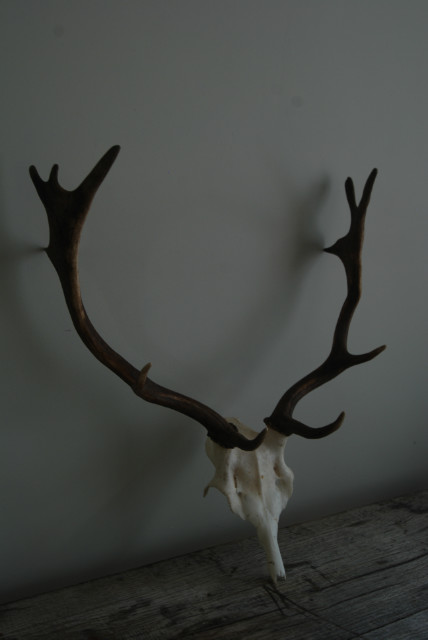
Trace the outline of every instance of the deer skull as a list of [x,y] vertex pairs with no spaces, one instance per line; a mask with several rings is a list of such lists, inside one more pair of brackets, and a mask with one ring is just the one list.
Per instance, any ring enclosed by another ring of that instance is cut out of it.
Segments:
[[[229,449],[220,446],[208,437],[206,441],[206,453],[216,469],[214,476],[205,489],[204,497],[211,486],[226,495],[231,511],[251,523],[256,529],[259,540],[265,551],[270,575],[275,584],[278,578],[285,578],[285,571],[277,539],[279,518],[292,494],[294,474],[284,462],[283,453],[288,438],[269,428],[262,443],[255,451],[245,451],[237,448]],[[253,439],[257,434],[234,417],[227,420],[234,425],[245,438]]]
[[148,377],[150,363],[141,369],[135,367],[106,343],[88,318],[81,296],[78,268],[78,250],[81,232],[93,198],[119,153],[119,146],[113,146],[99,161],[78,187],[72,191],[65,190],[58,182],[58,165],[54,165],[47,181],[42,180],[34,166],[30,167],[30,174],[38,194],[45,207],[49,223],[50,237],[46,252],[58,274],[73,323],[83,342],[98,360],[126,383],[140,397],[149,402],[172,409],[200,423],[208,431],[207,452],[216,469],[215,475],[205,491],[212,485],[226,495],[232,511],[255,526],[261,543],[265,549],[272,579],[286,576],[277,541],[278,519],[292,493],[293,473],[284,463],[283,452],[288,436],[294,434],[310,439],[328,436],[341,426],[344,416],[343,412],[330,424],[315,429],[293,418],[293,412],[298,401],[311,391],[333,379],[348,368],[371,360],[384,350],[384,345],[367,353],[355,355],[348,352],[347,339],[350,324],[361,294],[361,257],[365,217],[377,171],[373,170],[367,179],[360,202],[356,200],[353,182],[349,177],[344,184],[351,215],[349,232],[325,251],[338,257],[344,265],[348,291],[336,324],[331,351],[324,362],[290,387],[280,399],[270,416],[264,420],[267,428],[257,434],[235,419],[226,420],[217,412],[196,400],[162,386]]

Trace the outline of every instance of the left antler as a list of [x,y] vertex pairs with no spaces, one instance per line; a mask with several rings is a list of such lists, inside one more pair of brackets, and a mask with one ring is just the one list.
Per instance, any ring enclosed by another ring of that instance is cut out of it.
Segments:
[[343,411],[333,423],[320,428],[310,427],[292,417],[296,404],[308,393],[331,380],[350,367],[371,360],[383,351],[387,346],[379,347],[365,354],[357,355],[348,352],[347,339],[351,321],[361,295],[361,257],[364,233],[364,222],[372,190],[377,173],[375,168],[368,178],[365,185],[360,203],[356,204],[354,186],[351,178],[346,179],[345,188],[351,215],[351,224],[348,233],[332,246],[323,250],[339,257],[344,266],[347,280],[347,296],[340,312],[334,334],[332,347],[329,355],[323,364],[294,384],[281,398],[270,417],[263,420],[267,426],[287,436],[295,434],[308,438],[319,438],[327,436],[340,427],[345,416]]
[[149,379],[147,374],[151,365],[147,364],[141,371],[137,369],[109,346],[98,333],[87,316],[81,297],[77,263],[79,242],[82,229],[92,201],[98,189],[119,153],[120,147],[115,145],[105,154],[79,186],[73,191],[64,190],[58,183],[58,164],[52,168],[48,181],[43,181],[34,166],[30,167],[30,174],[38,194],[47,211],[50,233],[50,239],[47,253],[59,276],[68,308],[74,325],[82,340],[95,357],[128,384],[138,396],[147,401],[170,408],[194,419],[206,428],[211,439],[226,448],[238,447],[244,450],[251,450],[258,447],[265,435],[266,429],[250,440],[239,433],[236,427],[210,408],[200,402],[161,386]]

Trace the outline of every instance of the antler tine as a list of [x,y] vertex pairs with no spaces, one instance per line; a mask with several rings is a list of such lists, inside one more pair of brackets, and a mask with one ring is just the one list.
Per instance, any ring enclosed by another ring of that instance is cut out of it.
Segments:
[[[114,162],[121,148],[117,145],[108,150],[77,188],[73,191],[69,191],[60,186],[58,179],[59,168],[57,164],[52,167],[49,178],[46,182],[41,179],[35,167],[31,166],[29,170],[31,178],[39,196],[47,212],[50,234],[49,244],[46,250],[49,257],[61,279],[61,271],[66,277],[68,269],[77,269],[77,255],[81,232],[92,201],[98,189]],[[61,280],[62,286],[66,283]],[[64,281],[68,280],[64,276]]]
[[30,166],[30,175],[39,196],[47,212],[50,234],[49,244],[46,251],[58,274],[72,321],[81,339],[95,357],[128,384],[138,396],[149,402],[167,407],[194,419],[206,428],[211,439],[226,448],[238,447],[245,450],[251,450],[257,448],[263,440],[266,430],[259,433],[253,440],[249,440],[239,433],[235,426],[207,406],[193,399],[161,386],[149,379],[147,375],[150,365],[146,365],[141,371],[136,368],[110,347],[97,332],[86,313],[81,296],[77,262],[80,237],[84,222],[95,194],[112,166],[120,150],[120,146],[113,146],[99,161],[88,175],[75,190],[69,191],[60,186],[58,179],[58,165],[54,165],[46,182],[42,180],[34,166]]
[[347,295],[339,315],[333,338],[333,342],[329,356],[319,367],[294,384],[281,398],[270,417],[266,418],[264,422],[269,427],[285,435],[297,434],[307,438],[318,438],[327,436],[339,428],[345,416],[343,411],[333,423],[320,428],[312,428],[296,420],[292,416],[295,407],[299,400],[311,391],[331,380],[350,367],[371,360],[387,347],[381,346],[367,353],[356,355],[348,351],[347,343],[350,324],[361,295],[361,257],[364,233],[364,222],[377,172],[375,168],[370,174],[366,182],[360,202],[356,204],[354,185],[351,177],[346,180],[345,189],[351,215],[351,222],[349,232],[332,246],[323,250],[339,257],[344,266],[347,280]]

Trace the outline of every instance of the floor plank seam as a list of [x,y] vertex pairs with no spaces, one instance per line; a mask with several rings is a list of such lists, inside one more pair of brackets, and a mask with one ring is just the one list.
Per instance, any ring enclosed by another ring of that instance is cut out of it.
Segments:
[[325,618],[317,612],[311,611],[299,604],[290,599],[288,596],[283,596],[285,600],[289,602],[299,611],[307,618],[322,622],[335,628],[345,632],[351,635],[354,640],[357,640],[360,636],[353,631],[327,618]]
[[[332,608],[335,608],[342,605],[347,602],[354,602],[360,598],[365,598],[370,595],[375,593],[385,591],[385,586],[383,585],[379,587],[370,591],[365,591],[358,595],[354,595],[339,601],[335,602],[328,606],[323,607],[319,610],[326,611]],[[390,586],[399,588],[403,585],[397,584],[389,585]]]
[[392,569],[404,566],[408,564],[416,562],[428,556],[427,552],[422,554],[401,562],[381,567],[369,572],[353,576],[349,578],[339,581],[337,581],[325,587],[326,590],[332,588],[346,584],[352,582],[361,580],[363,578],[369,577],[376,574],[376,573],[380,574],[384,572],[390,571]]
[[[208,621],[204,626],[198,625],[197,629],[193,630],[188,627],[179,631],[179,635],[175,636],[173,640],[189,639],[201,639],[205,636],[199,634],[206,633],[218,630],[222,630],[232,628],[234,624],[240,624],[249,622],[271,616],[277,609],[273,608],[262,613],[257,613],[253,615],[241,618],[232,622],[229,620],[222,620],[224,621],[216,620]],[[291,625],[287,624],[287,629],[300,625],[300,621],[296,621],[296,623]],[[288,619],[291,619],[295,616],[289,616]],[[198,635],[194,635],[196,632]]]
[[[366,634],[381,630],[382,629],[391,626],[391,624],[395,624],[408,619],[410,615],[406,614],[398,618],[391,622],[391,620],[387,620],[389,621],[377,627],[372,627],[369,632],[365,632]],[[427,613],[427,631],[428,629],[428,610],[427,608],[423,608],[422,610],[416,611],[411,614],[411,617],[415,616],[426,611]]]

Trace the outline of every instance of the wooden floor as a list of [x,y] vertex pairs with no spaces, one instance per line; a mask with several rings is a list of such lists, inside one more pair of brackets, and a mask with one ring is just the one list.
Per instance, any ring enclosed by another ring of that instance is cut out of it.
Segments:
[[254,538],[208,549],[132,571],[17,602],[0,607],[0,639],[5,640],[135,640],[197,639],[206,640],[345,640],[359,638],[366,640],[428,640],[428,490],[416,495],[403,497],[281,530],[280,542],[288,573],[287,578],[276,587],[269,581],[265,572],[263,554]]

